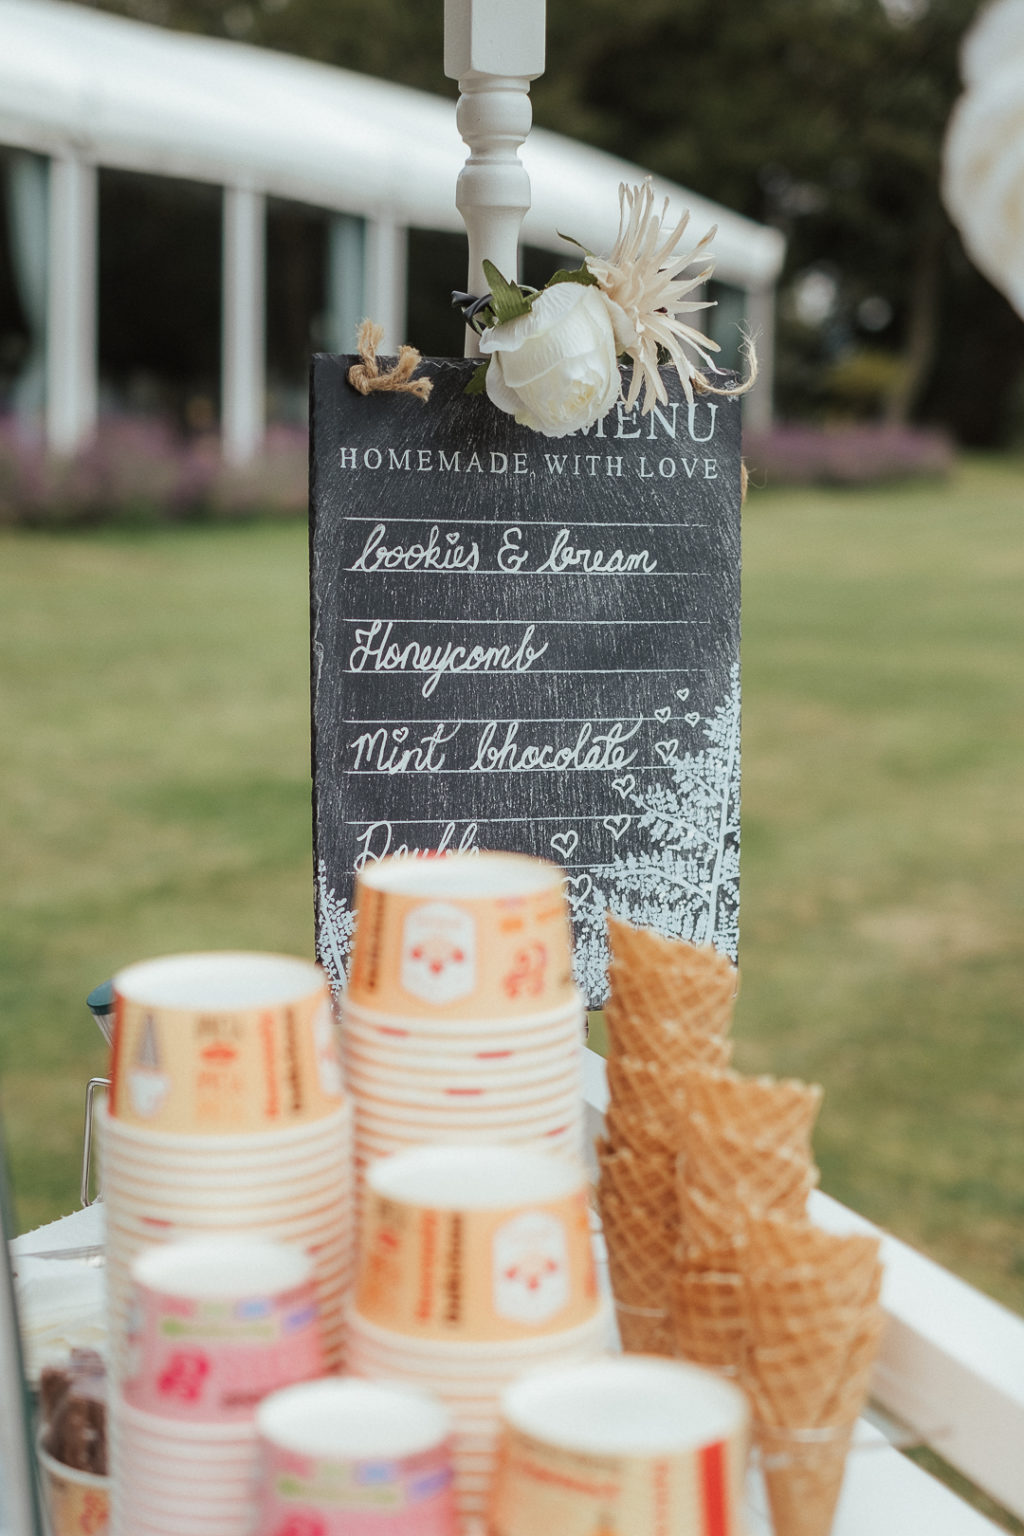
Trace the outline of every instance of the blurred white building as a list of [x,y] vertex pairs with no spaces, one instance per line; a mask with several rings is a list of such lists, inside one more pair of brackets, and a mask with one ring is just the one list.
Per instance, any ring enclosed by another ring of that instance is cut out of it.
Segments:
[[[110,170],[212,184],[222,197],[219,418],[225,452],[237,462],[249,458],[260,444],[265,421],[267,199],[283,199],[325,212],[323,343],[335,350],[352,350],[357,322],[368,314],[385,326],[385,351],[416,336],[406,336],[408,230],[462,231],[454,200],[456,179],[466,156],[451,101],[360,75],[246,45],[177,33],[54,0],[0,0],[0,144],[5,152],[9,262],[30,337],[15,394],[22,410],[43,410],[48,444],[68,452],[89,439],[96,425],[99,397],[97,271],[100,172]],[[533,206],[524,223],[523,242],[550,251],[568,251],[556,230],[567,230],[592,250],[610,249],[618,225],[618,183],[642,178],[640,168],[550,133],[535,129],[521,152],[532,181]],[[761,426],[770,418],[773,292],[783,257],[782,236],[669,183],[655,183],[676,210],[689,205],[696,230],[718,222],[716,278],[730,302],[711,312],[710,328],[745,317],[757,333],[762,380],[747,403],[748,419]],[[448,287],[461,286],[465,274],[455,271]]]

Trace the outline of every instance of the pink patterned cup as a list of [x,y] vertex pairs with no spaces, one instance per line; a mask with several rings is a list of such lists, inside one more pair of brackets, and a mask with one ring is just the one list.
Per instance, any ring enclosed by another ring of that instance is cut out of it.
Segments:
[[192,1240],[147,1249],[132,1263],[133,1295],[127,1332],[128,1354],[123,1385],[124,1400],[132,1407],[162,1418],[214,1424],[250,1422],[261,1399],[279,1388],[315,1378],[324,1371],[323,1344],[312,1262],[301,1250],[274,1242],[237,1236],[230,1239]]
[[351,1379],[325,1379],[274,1394],[263,1403],[257,1415],[261,1468],[257,1536],[456,1536],[449,1416],[434,1398],[413,1388]]

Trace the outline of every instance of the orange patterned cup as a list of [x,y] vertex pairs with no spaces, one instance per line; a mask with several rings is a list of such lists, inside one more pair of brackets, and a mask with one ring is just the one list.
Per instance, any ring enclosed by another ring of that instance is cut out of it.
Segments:
[[708,1372],[660,1357],[623,1356],[531,1375],[508,1387],[502,1398],[503,1428],[498,1470],[492,1489],[489,1531],[495,1536],[537,1536],[538,1532],[558,1532],[560,1536],[591,1536],[608,1531],[620,1536],[742,1536],[742,1508],[748,1429],[746,1401],[737,1387]]
[[109,1479],[68,1467],[46,1452],[40,1443],[37,1447],[49,1527],[54,1536],[106,1536],[109,1528]]
[[355,1308],[363,1320],[414,1339],[436,1342],[513,1342],[571,1330],[593,1318],[599,1309],[585,1186],[580,1172],[566,1162],[531,1150],[485,1145],[472,1147],[442,1145],[418,1148],[371,1165],[364,1198],[362,1260]]
[[493,853],[432,858],[390,858],[362,867],[357,876],[357,912],[350,982],[350,1000],[358,1007],[399,1018],[496,1019],[544,1013],[573,1004],[572,949],[561,871],[554,864],[516,854]]
[[177,1134],[233,1134],[261,1132],[320,1120],[336,1112],[344,1098],[337,1036],[325,975],[312,963],[283,956],[237,953],[176,955],[133,965],[114,978],[115,1014],[109,1111],[119,1122]]

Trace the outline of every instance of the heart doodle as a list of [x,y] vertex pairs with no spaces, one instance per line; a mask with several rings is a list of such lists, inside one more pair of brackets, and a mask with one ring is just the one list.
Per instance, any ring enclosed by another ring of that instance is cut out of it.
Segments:
[[616,816],[608,816],[603,819],[603,824],[612,834],[616,842],[631,825],[633,817],[625,814]]
[[612,781],[612,787],[622,798],[626,798],[635,788],[635,778],[631,775],[625,775]]
[[700,713],[695,711],[696,712],[688,712],[684,717],[686,721],[691,727],[695,726],[700,720]]
[[458,542],[459,538],[458,532],[451,531],[446,534],[446,538],[449,543],[454,545]]
[[655,749],[664,764],[666,764],[677,759],[678,740],[676,737],[655,743]]
[[409,728],[405,726],[394,728],[391,734],[394,741],[401,742],[405,740],[409,733]]
[[571,899],[576,896],[580,901],[585,900],[593,892],[593,883],[589,874],[584,873],[578,876],[565,878],[563,883]]
[[655,709],[655,717],[659,722],[664,723],[668,721],[671,715],[671,707],[666,707]]
[[578,845],[579,836],[576,830],[554,834],[550,840],[550,846],[566,861],[571,857]]
[[680,701],[684,702],[689,698],[690,688],[676,689],[676,696]]

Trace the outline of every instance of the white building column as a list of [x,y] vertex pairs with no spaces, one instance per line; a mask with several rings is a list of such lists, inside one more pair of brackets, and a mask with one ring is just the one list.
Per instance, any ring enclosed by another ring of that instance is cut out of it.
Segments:
[[747,290],[746,303],[746,322],[755,344],[759,373],[758,381],[749,395],[743,398],[743,424],[752,431],[764,432],[771,428],[774,417],[775,307],[776,299],[775,286]]
[[229,463],[242,464],[252,459],[262,443],[265,426],[265,306],[266,302],[265,197],[251,188],[225,187],[223,211],[221,429],[222,450]]
[[370,313],[365,293],[366,255],[366,228],[363,218],[347,214],[331,215],[328,228],[326,295],[326,345],[331,352],[350,353],[355,351],[358,326]]
[[407,229],[393,215],[385,213],[366,222],[365,282],[366,316],[383,327],[384,335],[380,351],[385,354],[394,354],[406,340]]
[[46,440],[51,451],[68,455],[88,443],[95,434],[98,410],[97,317],[97,261],[98,253],[97,168],[71,155],[51,160],[49,179],[46,372]]

